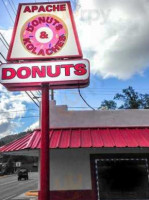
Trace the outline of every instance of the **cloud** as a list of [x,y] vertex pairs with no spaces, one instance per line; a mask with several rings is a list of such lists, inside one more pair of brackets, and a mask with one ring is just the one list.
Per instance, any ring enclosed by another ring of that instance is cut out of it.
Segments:
[[[133,0],[129,1],[119,0],[91,0],[93,1],[85,0],[80,0],[78,1],[72,0],[72,4],[75,9],[74,13],[79,37],[83,52],[84,56],[90,59],[91,65],[91,72],[97,74],[103,78],[114,77],[121,79],[128,79],[132,77],[135,73],[142,75],[144,71],[149,65],[149,42],[148,38],[149,28],[148,24],[149,18],[149,1],[145,0]],[[0,30],[3,34],[6,39],[10,42],[12,32],[12,28],[6,30]],[[0,48],[4,55],[6,55],[6,48],[0,43]]]
[[[25,116],[27,112],[27,107],[28,103],[32,103],[31,99],[23,92],[19,93],[8,92],[1,84],[0,87],[0,138],[10,134],[17,133],[15,132],[18,126],[19,129],[21,122],[21,117]],[[17,122],[14,120],[17,119]]]
[[[21,121],[21,117],[24,117],[26,115],[27,111],[26,112],[28,104],[33,104],[32,100],[24,93],[26,92],[8,92],[1,84],[0,86],[0,138],[10,134],[16,133],[17,128],[19,128],[20,127],[22,123]],[[0,29],[0,33],[2,33],[5,39],[6,39],[9,45],[10,42],[12,33],[12,29],[11,28],[7,30]],[[5,58],[7,55],[7,49],[4,44],[0,41],[0,51],[3,55]],[[2,62],[6,62],[1,56],[0,59]],[[39,94],[35,95],[38,96],[39,96]],[[17,119],[17,122],[14,120]],[[34,113],[31,114],[34,115]],[[34,94],[36,93],[35,91]]]
[[[0,28],[0,32],[3,36],[9,45],[10,43],[10,42],[12,34],[13,29],[11,28],[7,30],[1,29]],[[1,36],[0,34],[0,51],[6,59],[7,55],[8,49],[7,51],[8,46]],[[5,59],[4,60],[2,56],[0,56],[0,60],[5,63],[6,62]],[[3,42],[1,40],[2,38]]]
[[34,123],[28,127],[25,131],[32,130],[39,128],[39,121],[38,121]]
[[103,77],[103,78],[114,77],[121,79],[127,79],[131,77],[137,73],[142,75],[144,71],[149,65],[149,41],[148,37],[149,33],[149,1],[143,0],[133,0],[129,1],[117,0],[95,0],[93,1],[79,0],[78,4],[78,8],[75,13],[75,19],[79,35],[79,39],[83,50],[84,56],[89,58],[91,63],[91,72],[99,75]]
[[[91,64],[91,72],[97,74],[103,78],[114,77],[121,79],[128,79],[137,73],[142,75],[149,64],[149,41],[148,37],[149,29],[148,23],[149,19],[149,1],[145,0],[133,0],[129,1],[119,0],[79,0],[75,8],[74,14],[79,37],[84,56],[90,60]],[[20,125],[14,121],[14,120],[25,115],[27,111],[17,112],[12,112],[16,110],[26,110],[27,104],[32,102],[27,95],[24,95],[24,92],[18,93],[8,93],[4,87],[0,86],[0,137],[14,132],[15,127]],[[5,30],[0,30],[9,43],[12,32],[12,28]],[[0,51],[5,57],[7,54],[7,50],[0,40]],[[28,127],[32,129],[38,127],[38,122],[37,122]],[[13,120],[8,118],[13,118]],[[1,56],[0,60],[2,60]]]

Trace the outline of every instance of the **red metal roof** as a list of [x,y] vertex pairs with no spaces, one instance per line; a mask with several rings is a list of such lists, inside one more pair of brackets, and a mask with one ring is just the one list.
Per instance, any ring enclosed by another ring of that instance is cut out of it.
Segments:
[[[73,129],[53,129],[49,131],[50,142],[49,147],[50,148],[90,148],[111,147],[149,147],[149,128],[75,128],[77,129],[71,128]],[[39,130],[35,130],[34,132],[29,134],[0,148],[0,152],[5,152],[22,150],[27,149],[39,149],[40,147],[41,135],[41,131]]]

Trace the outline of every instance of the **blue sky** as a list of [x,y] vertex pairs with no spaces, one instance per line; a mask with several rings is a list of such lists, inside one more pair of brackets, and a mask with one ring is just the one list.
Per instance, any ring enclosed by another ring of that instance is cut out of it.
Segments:
[[[87,0],[71,1],[73,9],[79,37],[84,57],[89,59],[91,64],[91,69],[90,86],[81,90],[82,95],[90,105],[96,109],[98,108],[103,100],[109,100],[113,99],[114,95],[130,85],[140,93],[148,93],[149,91],[148,79],[149,75],[149,44],[148,39],[149,29],[147,20],[149,16],[149,5],[147,1],[143,0],[132,0],[131,2],[127,2],[115,0],[93,0],[91,1]],[[0,121],[0,137],[13,133],[17,133],[25,130],[30,127],[36,128],[39,114],[39,109],[27,96],[24,92],[20,93],[10,93],[7,96],[7,91],[1,86],[0,93],[3,100],[0,101]],[[19,2],[44,2],[42,1],[22,1],[16,0],[10,1],[4,0],[0,2],[1,13],[0,11],[0,30],[8,41],[9,42],[15,16],[12,6],[15,12]],[[79,96],[77,88],[73,90],[56,90],[54,96],[58,105],[66,104],[71,109],[89,109]],[[6,48],[0,44],[0,52],[6,55]],[[5,110],[11,111],[11,114],[4,115]],[[11,99],[6,103],[4,104],[7,98]],[[39,97],[41,96],[37,93],[33,93]],[[3,121],[4,118],[11,118]],[[16,97],[16,100],[10,100]],[[19,105],[17,109],[17,104]]]

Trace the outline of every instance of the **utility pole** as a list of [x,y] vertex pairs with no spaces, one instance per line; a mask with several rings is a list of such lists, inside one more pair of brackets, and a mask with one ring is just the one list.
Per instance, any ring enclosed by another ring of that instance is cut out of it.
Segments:
[[55,90],[51,89],[51,100],[54,100],[54,91]]

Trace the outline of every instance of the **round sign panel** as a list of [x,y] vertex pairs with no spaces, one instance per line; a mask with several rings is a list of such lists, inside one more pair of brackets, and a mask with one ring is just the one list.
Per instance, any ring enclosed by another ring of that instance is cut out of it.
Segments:
[[31,18],[27,21],[25,23],[22,28],[20,37],[21,39],[22,44],[27,51],[32,54],[44,57],[44,56],[48,56],[53,55],[60,51],[63,48],[67,41],[68,35],[68,30],[65,24],[61,19],[56,16],[47,14],[42,14],[44,15],[37,15]]

